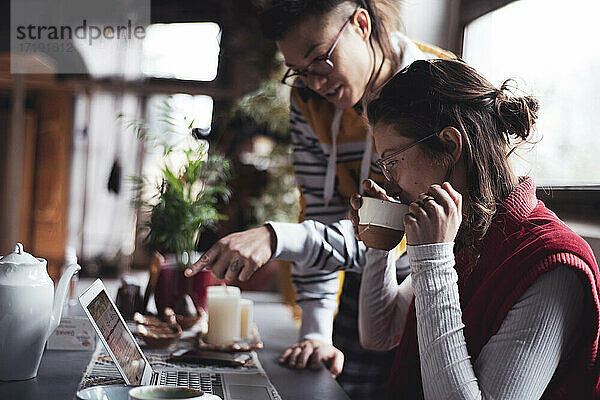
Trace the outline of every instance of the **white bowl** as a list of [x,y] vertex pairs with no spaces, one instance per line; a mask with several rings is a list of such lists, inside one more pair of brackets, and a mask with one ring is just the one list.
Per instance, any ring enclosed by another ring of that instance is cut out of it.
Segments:
[[132,400],[165,400],[169,399],[188,400],[206,400],[219,399],[219,397],[217,396],[206,394],[198,390],[190,389],[185,387],[165,386],[141,386],[130,389],[129,394],[129,398]]
[[116,400],[128,400],[129,398],[128,394],[131,389],[131,386],[117,385],[102,385],[90,387],[80,390],[76,394],[76,398],[79,400],[103,400],[107,399]]

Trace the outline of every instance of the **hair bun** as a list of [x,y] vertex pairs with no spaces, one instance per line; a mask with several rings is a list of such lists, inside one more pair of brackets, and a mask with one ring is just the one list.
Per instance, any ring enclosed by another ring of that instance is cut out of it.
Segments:
[[505,80],[497,92],[495,100],[495,108],[498,119],[501,125],[501,129],[508,136],[512,135],[520,138],[526,141],[529,136],[538,117],[539,103],[537,99],[532,96],[515,96],[514,93],[516,86],[513,79]]

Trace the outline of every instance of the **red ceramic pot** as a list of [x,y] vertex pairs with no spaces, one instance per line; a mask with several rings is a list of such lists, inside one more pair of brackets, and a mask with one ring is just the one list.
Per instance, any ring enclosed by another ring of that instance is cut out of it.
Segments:
[[214,284],[212,275],[210,271],[206,270],[202,270],[190,278],[183,276],[187,284],[186,287],[186,293],[190,295],[198,311],[202,310],[205,311],[207,304],[207,287]]
[[184,268],[178,265],[174,255],[168,255],[160,266],[159,272],[154,294],[157,309],[160,313],[166,307],[174,308],[177,304],[181,302],[183,297],[188,293],[191,297],[197,310],[206,309],[207,295],[207,287],[213,283],[210,271],[201,271],[189,278],[184,276]]

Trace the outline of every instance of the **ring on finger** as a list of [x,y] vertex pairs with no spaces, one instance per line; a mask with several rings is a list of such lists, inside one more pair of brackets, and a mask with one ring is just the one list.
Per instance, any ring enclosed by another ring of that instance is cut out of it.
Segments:
[[419,198],[418,204],[422,207],[420,208],[424,208],[429,205],[432,201],[435,202],[435,198],[433,196],[427,195],[423,195],[423,196],[420,200]]

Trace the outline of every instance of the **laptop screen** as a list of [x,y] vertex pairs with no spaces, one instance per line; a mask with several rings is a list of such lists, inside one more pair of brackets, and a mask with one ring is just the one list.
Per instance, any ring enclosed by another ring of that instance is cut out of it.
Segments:
[[118,363],[129,381],[129,384],[140,385],[145,367],[145,361],[127,327],[119,317],[118,312],[112,304],[105,291],[101,290],[97,296],[90,302],[87,308]]

